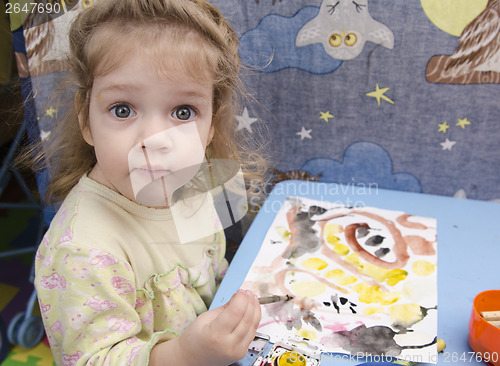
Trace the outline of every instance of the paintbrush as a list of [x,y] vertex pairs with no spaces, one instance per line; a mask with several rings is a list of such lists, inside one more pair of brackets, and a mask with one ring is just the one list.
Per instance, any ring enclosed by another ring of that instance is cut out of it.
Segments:
[[261,305],[274,303],[282,301],[288,301],[292,299],[293,299],[293,297],[288,295],[282,296],[277,295],[273,295],[273,296],[264,297],[260,297],[258,300]]
[[500,311],[485,311],[480,313],[484,320],[496,327],[500,328]]

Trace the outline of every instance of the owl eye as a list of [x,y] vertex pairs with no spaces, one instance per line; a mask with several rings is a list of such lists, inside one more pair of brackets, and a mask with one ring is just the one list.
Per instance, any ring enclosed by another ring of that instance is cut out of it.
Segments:
[[332,34],[330,37],[329,42],[333,47],[337,47],[341,45],[342,41],[342,39],[341,35],[337,34]]
[[349,33],[345,38],[345,40],[344,41],[347,46],[352,46],[356,44],[357,40],[357,36],[353,33]]

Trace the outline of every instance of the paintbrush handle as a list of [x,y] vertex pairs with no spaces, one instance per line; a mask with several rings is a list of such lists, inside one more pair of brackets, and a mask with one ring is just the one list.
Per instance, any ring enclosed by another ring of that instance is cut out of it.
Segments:
[[265,297],[261,297],[259,298],[259,302],[261,305],[265,304],[269,304],[278,302],[283,301],[287,301],[291,299],[291,297],[287,295],[285,296],[274,295],[272,296]]
[[485,311],[480,313],[483,318],[487,321],[500,321],[500,311]]

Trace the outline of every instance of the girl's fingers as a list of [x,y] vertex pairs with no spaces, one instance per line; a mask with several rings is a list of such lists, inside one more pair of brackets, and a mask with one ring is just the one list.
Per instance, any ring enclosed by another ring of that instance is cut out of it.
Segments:
[[233,334],[237,339],[241,339],[249,344],[253,339],[255,335],[261,316],[261,312],[260,305],[256,297],[252,294],[250,294],[249,304],[245,314],[236,328],[234,329]]
[[220,334],[228,334],[232,333],[236,328],[245,314],[249,305],[251,299],[243,290],[239,290],[239,291],[235,293],[229,302],[222,307],[222,311],[218,315],[212,322],[210,326],[211,330]]

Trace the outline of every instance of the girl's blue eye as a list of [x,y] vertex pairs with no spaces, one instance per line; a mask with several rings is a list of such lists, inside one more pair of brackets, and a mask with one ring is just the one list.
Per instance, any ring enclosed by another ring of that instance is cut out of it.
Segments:
[[130,106],[129,106],[125,104],[115,105],[110,111],[117,117],[120,118],[126,118],[130,117],[134,113]]
[[184,121],[186,121],[194,117],[196,113],[195,112],[192,107],[184,106],[180,106],[175,109],[172,115],[175,118]]

